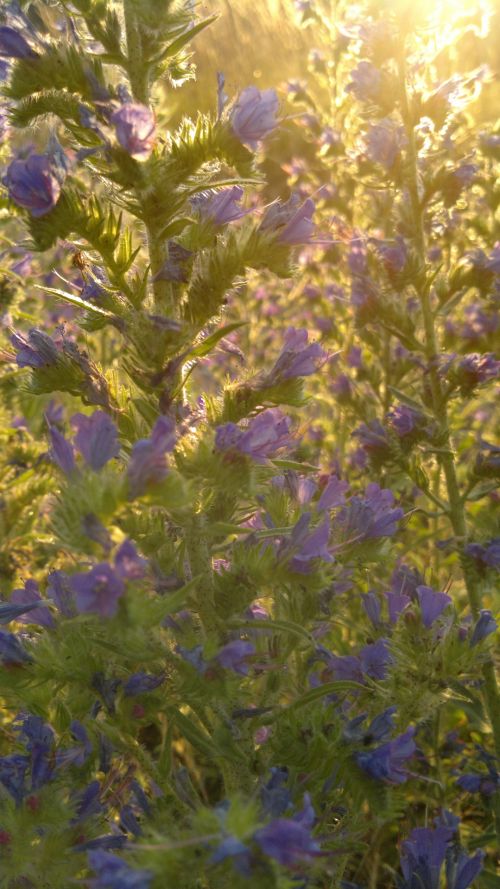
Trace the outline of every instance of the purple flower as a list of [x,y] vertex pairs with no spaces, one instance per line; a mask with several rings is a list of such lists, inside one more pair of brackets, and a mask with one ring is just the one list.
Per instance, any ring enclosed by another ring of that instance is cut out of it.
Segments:
[[259,141],[272,132],[278,124],[276,117],[279,105],[277,94],[273,89],[261,91],[253,85],[243,90],[239,96],[231,112],[230,121],[233,133],[240,141],[255,150]]
[[430,628],[434,622],[441,614],[452,602],[451,597],[444,593],[435,591],[430,587],[422,585],[417,587],[416,592],[421,612],[422,622],[426,628]]
[[103,617],[112,617],[116,614],[118,607],[118,601],[125,592],[125,588],[123,582],[116,572],[106,563],[101,563],[92,568],[89,572],[72,575],[70,580],[71,586],[76,595],[76,603],[79,613],[96,613]]
[[193,251],[187,249],[173,240],[168,240],[168,258],[154,277],[154,281],[161,280],[165,280],[177,283],[186,283],[189,279],[189,271],[191,258],[194,254]]
[[40,716],[27,715],[18,723],[15,730],[24,738],[26,749],[30,753],[31,773],[31,790],[37,790],[49,781],[53,774],[55,766],[55,761],[53,756],[54,740],[54,733],[50,726],[43,722]]
[[20,641],[16,635],[7,631],[0,630],[0,663],[5,666],[15,666],[28,663],[31,659],[23,647]]
[[369,644],[365,646],[360,650],[359,655],[361,666],[363,673],[372,678],[381,680],[385,678],[387,674],[387,666],[394,661],[389,649],[389,639],[381,638],[374,643]]
[[314,224],[312,220],[312,216],[315,210],[315,205],[312,199],[308,198],[302,203],[298,194],[292,194],[287,202],[276,201],[267,208],[259,228],[260,231],[267,231],[276,235],[276,240],[280,243],[292,246],[310,243],[314,230]]
[[340,480],[336,475],[331,475],[322,491],[322,492],[317,504],[318,511],[334,509],[345,504],[345,496],[349,486],[348,482]]
[[401,273],[405,267],[408,259],[408,249],[404,240],[401,236],[397,236],[395,241],[382,242],[372,238],[372,240],[388,274],[391,276]]
[[470,353],[459,361],[456,371],[456,378],[462,394],[464,395],[472,393],[477,385],[498,377],[500,372],[500,361],[497,361],[492,353]]
[[135,870],[118,856],[100,849],[96,849],[88,853],[89,865],[97,875],[97,879],[89,883],[90,889],[148,889],[154,876],[149,870]]
[[264,854],[269,856],[285,867],[293,867],[301,862],[309,860],[320,853],[320,847],[312,838],[310,828],[292,819],[277,818],[254,834],[254,838]]
[[95,411],[92,415],[88,416],[80,413],[73,415],[71,419],[72,425],[76,427],[75,445],[84,458],[88,466],[97,471],[104,467],[108,461],[119,454],[120,446],[119,446],[117,429],[110,417],[102,411]]
[[66,475],[70,475],[76,470],[75,455],[73,446],[55,426],[50,426],[49,431],[52,446],[50,450],[49,455],[52,459]]
[[20,334],[14,333],[10,339],[12,344],[17,351],[16,360],[19,367],[29,367],[34,369],[52,366],[57,364],[60,358],[60,350],[52,338],[44,332],[36,328],[32,328],[29,332],[27,338]]
[[358,438],[363,449],[369,456],[373,460],[378,463],[384,462],[391,454],[391,445],[386,431],[378,419],[374,419],[368,424],[363,423],[353,432],[353,436]]
[[363,102],[371,102],[375,103],[381,98],[382,74],[380,70],[369,61],[362,60],[358,64],[351,72],[352,79],[346,88],[346,92],[350,92],[359,100]]
[[[38,585],[34,580],[30,579],[25,582],[24,588],[15,589],[12,593],[10,601],[17,605],[29,605],[38,600],[43,603]],[[53,628],[55,624],[54,620],[47,606],[49,604],[45,602],[40,607],[30,610],[29,616],[18,618],[19,622],[26,623],[34,623],[49,629]]]
[[26,773],[29,767],[29,757],[24,755],[16,754],[10,756],[0,757],[0,783],[14,800],[17,805],[21,804],[27,792],[26,786]]
[[38,55],[32,49],[24,37],[16,30],[8,26],[0,26],[0,57],[21,59],[34,58]]
[[474,627],[470,642],[470,646],[473,647],[483,640],[489,635],[493,633],[498,629],[498,625],[490,610],[484,608],[480,613],[479,617]]
[[373,591],[370,591],[366,594],[362,594],[362,602],[364,610],[372,624],[376,627],[380,625],[381,621],[381,606],[379,598]]
[[423,585],[423,578],[418,569],[412,568],[405,564],[400,564],[394,571],[391,578],[391,591],[399,595],[404,595],[409,596],[412,600],[416,600],[418,586]]
[[175,649],[176,653],[180,655],[185,662],[190,664],[199,674],[203,674],[206,670],[207,664],[203,656],[203,648],[201,645],[197,645],[190,649],[178,645]]
[[400,857],[402,871],[406,882],[404,889],[411,889],[418,886],[422,889],[439,889],[441,869],[446,857],[449,841],[453,832],[447,827],[442,826],[435,829],[429,828],[417,828],[412,831],[408,839],[403,842]]
[[290,432],[291,420],[275,407],[264,411],[250,421],[247,427],[242,429],[232,422],[216,428],[215,449],[224,452],[236,452],[249,457],[259,463],[264,463],[269,458],[285,447],[289,447],[292,442]]
[[400,156],[401,150],[406,141],[404,133],[404,128],[395,123],[391,118],[385,118],[377,124],[370,126],[366,139],[366,152],[367,156],[370,160],[383,166],[389,172],[393,169]]
[[404,766],[405,762],[413,756],[416,750],[416,746],[413,740],[416,728],[410,727],[404,734],[381,746],[368,751],[358,752],[355,756],[356,761],[360,768],[372,777],[390,784],[401,784],[407,780],[408,774]]
[[394,729],[394,717],[396,710],[395,706],[388,708],[373,719],[368,727],[363,728],[363,724],[366,720],[366,713],[361,714],[348,722],[343,730],[343,736],[349,743],[358,742],[362,742],[366,745],[375,741],[380,741],[391,735]]
[[17,159],[11,162],[2,183],[8,188],[10,199],[19,206],[27,210],[36,218],[44,216],[54,208],[60,196],[62,183],[61,168],[50,154],[37,154],[31,153],[27,159]]
[[21,604],[12,604],[9,602],[0,602],[0,624],[4,625],[16,620],[20,620],[20,615],[24,615],[28,612],[39,609],[40,607],[37,601]]
[[252,643],[241,640],[235,640],[225,645],[216,655],[216,659],[221,666],[225,669],[233,670],[239,675],[247,675],[249,671],[249,666],[245,659],[253,656],[256,651],[255,647]]
[[289,565],[290,569],[299,573],[308,573],[312,567],[311,562],[320,559],[325,562],[333,562],[334,560],[328,549],[330,534],[330,521],[327,516],[322,523],[311,531],[309,531],[310,513],[304,513],[296,524],[288,541],[278,550],[278,554],[291,552],[292,556]]
[[78,745],[64,750],[58,750],[56,756],[56,764],[57,768],[69,765],[81,766],[85,764],[92,752],[93,747],[85,728],[78,720],[73,720],[70,725],[70,730],[73,737],[78,743]]
[[270,481],[274,486],[283,490],[301,505],[309,503],[317,490],[317,485],[312,479],[301,477],[295,471],[287,470],[283,476],[276,476]]
[[388,421],[398,437],[402,439],[407,438],[416,432],[420,430],[425,422],[425,418],[423,414],[404,404],[400,404],[395,406],[392,410],[388,412],[387,417]]
[[386,593],[390,622],[393,624],[397,623],[399,616],[407,609],[411,602],[410,597],[403,594],[394,593],[393,591],[389,591]]
[[120,144],[129,155],[139,161],[147,160],[154,148],[156,130],[154,113],[146,106],[136,103],[126,103],[111,116],[111,122],[115,127],[117,138]]
[[284,341],[284,346],[274,366],[265,379],[269,386],[284,380],[308,376],[316,372],[327,356],[318,342],[308,343],[308,330],[302,330],[291,327],[286,330]]
[[261,789],[260,794],[260,798],[262,805],[263,813],[267,816],[274,818],[278,817],[282,815],[293,806],[292,798],[289,789],[284,786],[288,781],[289,774],[287,768],[275,767],[271,767],[271,777]]
[[74,593],[71,587],[71,582],[69,577],[64,572],[56,570],[50,573],[48,579],[47,596],[54,600],[61,613],[66,617],[75,617],[77,613]]
[[451,847],[446,858],[446,871],[447,889],[468,889],[479,874],[483,866],[484,854],[481,850],[469,858],[464,850],[456,847]]
[[238,205],[242,198],[244,193],[243,189],[239,185],[217,191],[203,192],[191,198],[191,203],[195,210],[199,212],[202,219],[210,221],[214,226],[221,226],[239,219],[247,215],[248,211],[243,209]]
[[138,554],[135,545],[127,538],[120,546],[115,555],[114,560],[115,570],[120,578],[132,580],[142,579],[145,575],[148,567],[148,562]]
[[144,493],[149,485],[160,482],[166,477],[168,470],[165,453],[172,450],[175,445],[176,437],[175,422],[167,416],[161,416],[157,421],[152,431],[150,439],[143,439],[137,442],[133,448],[128,468],[128,477],[131,497],[137,497]]
[[124,696],[134,696],[149,692],[154,690],[164,682],[164,676],[157,676],[143,672],[139,672],[130,676],[124,686]]
[[480,793],[485,796],[492,796],[500,787],[500,773],[491,769],[488,774],[482,773],[468,773],[461,776],[457,779],[457,785],[463,790],[469,793]]
[[392,508],[394,503],[394,496],[389,489],[382,489],[375,483],[370,483],[366,489],[364,497],[358,496],[353,497],[339,512],[335,521],[334,530],[341,533],[342,538],[346,543],[391,536],[397,531],[397,524],[403,517],[404,513],[401,508]]

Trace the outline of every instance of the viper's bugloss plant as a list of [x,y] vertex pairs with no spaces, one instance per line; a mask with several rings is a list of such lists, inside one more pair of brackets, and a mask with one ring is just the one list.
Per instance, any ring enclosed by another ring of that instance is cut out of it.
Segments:
[[490,889],[495,886],[495,837],[500,838],[500,702],[494,668],[499,551],[497,414],[499,257],[497,184],[498,132],[483,109],[479,131],[472,104],[494,87],[485,63],[463,72],[457,64],[489,44],[488,11],[403,4],[299,2],[290,13],[312,39],[307,69],[279,95],[281,85],[240,84],[232,97],[222,71],[209,87],[212,112],[186,108],[176,128],[169,101],[194,75],[191,44],[212,22],[189,0],[76,0],[72,4],[36,2],[3,8],[0,26],[2,94],[0,307],[2,325],[0,503],[0,887],[105,889],[221,889],[256,885],[265,889]]

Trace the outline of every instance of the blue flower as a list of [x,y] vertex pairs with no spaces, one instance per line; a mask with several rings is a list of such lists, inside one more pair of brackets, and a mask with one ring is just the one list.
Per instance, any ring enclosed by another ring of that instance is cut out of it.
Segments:
[[335,560],[328,549],[330,534],[330,520],[326,516],[321,524],[309,531],[310,513],[304,513],[293,528],[290,539],[284,542],[278,550],[278,556],[288,553],[292,556],[288,564],[291,570],[303,574],[308,573],[312,570],[315,560],[320,559],[325,562],[331,563]]
[[66,617],[72,617],[76,615],[77,611],[75,599],[75,594],[71,587],[71,578],[62,571],[55,570],[49,574],[47,590],[47,596],[51,598],[56,604],[60,612]]
[[117,613],[119,600],[125,591],[124,582],[108,563],[100,563],[89,571],[72,575],[70,579],[71,587],[76,596],[76,605],[79,612],[84,613],[96,613],[103,617],[112,617]]
[[6,624],[12,621],[20,619],[20,616],[40,607],[38,601],[32,601],[24,604],[12,604],[9,602],[0,602],[0,624]]
[[15,666],[27,663],[31,661],[31,659],[18,638],[15,634],[5,631],[0,630],[0,662],[5,666]]
[[164,681],[164,676],[157,676],[143,672],[139,672],[130,676],[124,686],[124,696],[135,696],[152,691],[159,687]]
[[413,738],[415,731],[415,727],[410,727],[404,734],[381,746],[368,751],[358,752],[355,756],[356,761],[360,768],[372,777],[388,784],[402,784],[408,779],[408,773],[404,766],[406,761],[415,755],[416,747]]
[[241,92],[231,112],[230,121],[233,133],[241,142],[254,149],[261,140],[275,129],[278,123],[276,116],[279,105],[277,94],[273,89],[261,91],[256,86],[249,86]]
[[272,821],[266,826],[255,833],[254,838],[264,854],[272,858],[282,865],[288,867],[292,867],[302,862],[310,860],[316,855],[321,854],[319,844],[312,838],[310,827],[291,819],[278,818]]
[[315,228],[312,217],[316,207],[311,197],[302,203],[299,195],[293,193],[286,203],[279,200],[273,203],[267,208],[259,228],[260,231],[268,232],[275,235],[278,242],[290,246],[296,246],[310,243]]
[[[38,585],[32,578],[25,582],[24,588],[16,589],[11,593],[11,601],[16,605],[21,605],[28,606],[29,616],[19,616],[18,620],[23,623],[34,623],[49,629],[52,629],[55,625],[54,619],[48,607],[48,602],[42,600]],[[37,608],[31,608],[31,603],[38,600],[40,604]]]
[[271,767],[271,777],[261,789],[260,794],[260,799],[262,804],[263,814],[275,818],[284,814],[293,807],[293,801],[289,789],[284,786],[288,781],[289,774],[287,768],[275,767]]
[[90,851],[88,855],[89,865],[97,875],[97,879],[91,881],[90,885],[91,889],[148,889],[153,878],[153,873],[144,869],[136,870],[116,855],[99,849]]
[[216,450],[224,452],[235,452],[252,458],[257,462],[262,463],[285,447],[289,447],[292,441],[290,433],[291,420],[276,408],[272,408],[264,411],[250,421],[246,428],[241,428],[232,422],[216,428],[215,446]]
[[17,349],[16,361],[19,367],[29,367],[35,369],[55,366],[60,360],[61,351],[58,346],[50,336],[43,331],[33,327],[29,332],[27,338],[20,334],[14,333],[11,337],[11,342],[15,349]]
[[60,197],[62,181],[62,170],[50,154],[36,154],[32,153],[25,160],[19,159],[12,161],[7,170],[3,183],[8,189],[10,199],[19,206],[27,210],[36,218],[44,216],[54,208]]
[[389,172],[393,169],[400,157],[401,149],[407,141],[404,132],[404,128],[396,123],[391,118],[385,118],[377,124],[370,126],[366,139],[366,153],[368,158],[384,167]]
[[468,889],[479,874],[483,867],[484,853],[480,850],[474,856],[469,857],[463,849],[450,847],[446,860],[446,869],[447,889]]
[[54,749],[55,740],[53,729],[38,716],[28,715],[17,722],[15,730],[24,738],[26,749],[30,753],[31,775],[31,790],[37,790],[49,781],[53,774],[55,766]]
[[308,343],[308,331],[290,327],[285,331],[284,345],[273,368],[265,378],[265,385],[274,385],[283,380],[287,380],[299,377],[305,377],[315,373],[326,358],[326,354],[318,342]]
[[253,656],[256,651],[255,647],[252,643],[241,640],[235,640],[225,645],[219,651],[215,657],[219,664],[225,669],[231,670],[235,672],[239,675],[247,675],[249,671],[249,666],[246,659]]
[[49,432],[52,446],[49,455],[52,459],[66,475],[72,475],[76,470],[75,454],[73,446],[55,426],[49,426]]
[[167,476],[168,470],[165,453],[172,450],[175,444],[176,438],[175,422],[170,417],[162,416],[157,421],[151,433],[151,438],[138,441],[133,447],[128,469],[128,477],[131,497],[135,498],[145,493],[150,485],[161,482]]
[[0,57],[20,59],[36,58],[37,55],[23,36],[13,28],[8,26],[0,26]]
[[430,587],[422,585],[417,587],[416,591],[418,600],[420,606],[422,621],[426,628],[430,628],[434,622],[452,602],[451,597],[444,593],[435,591]]
[[199,212],[202,219],[210,221],[214,226],[221,226],[239,219],[245,216],[249,211],[244,210],[238,205],[242,198],[244,193],[243,189],[239,186],[233,186],[230,188],[223,189],[216,191],[202,192],[191,198],[190,202],[194,209]]
[[72,425],[76,427],[75,445],[84,458],[88,466],[97,471],[104,467],[108,461],[114,457],[118,456],[120,448],[117,429],[110,417],[102,411],[96,411],[89,416],[79,413],[74,415],[71,419]]
[[404,889],[439,889],[441,869],[445,859],[449,841],[452,835],[451,829],[444,827],[439,827],[435,829],[429,828],[417,828],[412,831],[408,839],[402,843],[401,859],[401,867],[405,880]]
[[498,629],[498,625],[490,610],[484,609],[480,611],[479,617],[474,627],[470,641],[470,646],[473,647],[483,640],[489,635],[493,633]]
[[116,572],[122,579],[135,580],[141,579],[146,575],[148,562],[138,554],[135,545],[127,538],[120,546],[116,552],[114,558],[114,564]]
[[146,106],[138,103],[127,103],[112,114],[111,122],[115,127],[117,138],[120,144],[128,154],[135,159],[141,161],[147,160],[153,149],[156,136],[156,129],[154,113]]
[[30,762],[29,757],[25,755],[14,754],[13,755],[0,758],[0,783],[15,801],[17,805],[21,804],[27,792],[26,783],[26,774],[28,770]]
[[369,61],[361,60],[358,64],[351,72],[352,79],[346,87],[346,92],[351,92],[359,101],[373,103],[378,101],[381,97],[382,77],[381,71]]
[[361,666],[364,674],[374,679],[384,679],[387,674],[387,666],[394,661],[389,649],[389,639],[381,638],[374,643],[368,644],[361,649],[359,655]]

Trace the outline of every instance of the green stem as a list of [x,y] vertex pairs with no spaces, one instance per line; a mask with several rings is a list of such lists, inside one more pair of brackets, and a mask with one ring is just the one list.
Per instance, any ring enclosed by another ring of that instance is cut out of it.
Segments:
[[[168,281],[155,279],[168,257],[168,246],[166,240],[162,237],[155,213],[154,200],[148,199],[146,209],[144,195],[141,191],[137,189],[137,196],[142,208],[146,229],[154,301],[156,313],[171,316],[173,311],[171,287]],[[141,104],[150,105],[149,69],[143,58],[141,34],[133,0],[123,0],[124,19],[127,44],[127,67],[131,89],[134,99]],[[146,180],[148,172],[149,164],[145,163]]]
[[127,69],[133,96],[136,101],[145,105],[149,105],[149,71],[143,60],[142,43],[138,20],[136,14],[134,0],[123,0],[123,6],[127,48]]
[[[436,358],[439,354],[434,314],[432,310],[430,285],[426,276],[417,288],[420,301],[424,326],[425,346],[429,370],[429,379],[433,414],[440,429],[443,449],[438,456],[444,475],[449,505],[448,516],[456,538],[463,547],[468,537],[466,515],[457,477],[455,459],[450,433],[446,398],[443,391]],[[415,236],[415,245],[422,270],[426,268],[426,244],[424,224],[424,208],[419,197],[417,154],[413,121],[408,98],[405,52],[405,42],[403,38],[399,60],[399,70],[401,94],[401,111],[408,141],[407,150],[408,172],[407,184],[410,200]],[[500,697],[493,663],[490,658],[482,667],[484,681],[483,690],[485,704],[492,730],[496,754],[500,758]],[[481,606],[481,594],[473,571],[467,565],[462,565],[465,586],[472,615],[477,619]],[[499,794],[495,817],[497,834],[500,840],[500,796]]]

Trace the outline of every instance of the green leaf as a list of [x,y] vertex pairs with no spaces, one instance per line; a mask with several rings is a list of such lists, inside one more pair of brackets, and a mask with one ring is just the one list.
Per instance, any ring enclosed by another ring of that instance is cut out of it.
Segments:
[[395,395],[400,401],[410,407],[414,410],[424,414],[430,417],[431,416],[426,409],[422,404],[413,399],[404,392],[397,388],[393,386],[389,385],[388,387],[389,391]]
[[366,686],[354,681],[346,680],[337,680],[325,684],[319,687],[312,689],[296,700],[291,704],[283,709],[287,712],[297,710],[323,697],[345,691],[356,691],[361,690],[366,691]]
[[41,285],[35,284],[34,287],[54,296],[60,298],[92,313],[111,318],[116,317],[110,312],[100,307],[77,296],[56,288],[52,288]]
[[296,461],[283,459],[275,459],[271,461],[274,466],[281,469],[288,469],[303,472],[307,471],[312,472],[320,472],[321,468],[305,462],[304,463]]
[[201,32],[207,27],[217,20],[218,16],[217,15],[213,15],[208,18],[203,20],[191,28],[171,43],[166,48],[154,62],[158,63],[179,53],[197,34]]
[[300,638],[305,640],[311,644],[315,644],[310,634],[304,628],[293,622],[284,620],[245,620],[233,619],[228,622],[230,627],[241,628],[246,628],[254,630],[258,629],[287,632]]
[[208,354],[220,340],[233,331],[247,324],[249,322],[234,322],[219,329],[209,336],[204,339],[201,343],[196,346],[190,351],[189,356],[202,357]]
[[175,723],[183,736],[195,748],[210,758],[220,758],[220,753],[217,747],[212,741],[209,736],[197,726],[193,718],[188,717],[177,710],[172,709],[168,709],[167,714]]

